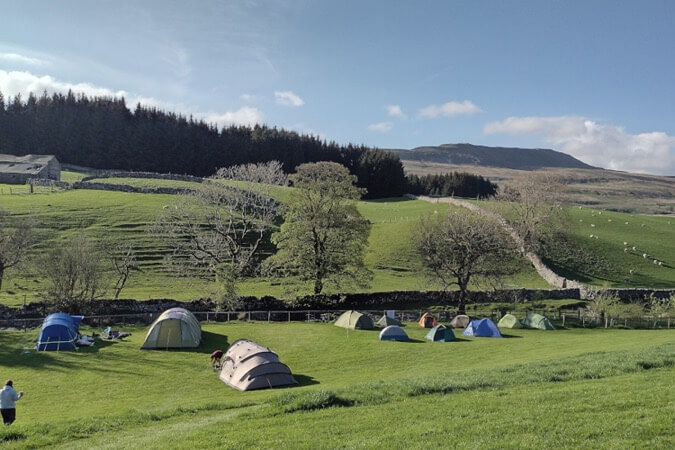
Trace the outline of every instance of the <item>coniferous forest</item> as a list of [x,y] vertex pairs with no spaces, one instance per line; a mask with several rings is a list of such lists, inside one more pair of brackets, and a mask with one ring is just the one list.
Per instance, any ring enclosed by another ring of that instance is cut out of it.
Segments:
[[367,197],[372,198],[402,195],[405,190],[405,177],[399,156],[388,152],[363,146],[345,145],[324,141],[317,137],[266,126],[231,126],[220,129],[204,121],[138,104],[132,112],[123,98],[91,97],[70,92],[49,95],[45,92],[39,96],[31,94],[24,100],[20,95],[6,100],[0,92],[0,153],[20,155],[29,154],[54,154],[60,162],[100,169],[111,169],[188,174],[207,177],[221,167],[239,164],[279,160],[287,172],[293,172],[298,165],[308,162],[333,161],[344,165],[357,176],[359,186],[367,189]]

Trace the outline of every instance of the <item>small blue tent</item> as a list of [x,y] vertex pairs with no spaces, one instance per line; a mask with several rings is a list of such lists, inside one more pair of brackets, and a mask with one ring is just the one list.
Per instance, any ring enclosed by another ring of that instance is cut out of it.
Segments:
[[36,346],[37,351],[47,351],[70,350],[76,348],[76,343],[79,333],[79,326],[84,316],[74,316],[64,313],[55,313],[48,316],[43,322]]
[[502,337],[496,325],[489,319],[486,318],[478,320],[472,320],[463,332],[462,336],[479,337]]
[[399,341],[408,341],[409,339],[407,335],[404,330],[400,327],[395,325],[390,325],[383,329],[380,333],[379,338],[380,340]]
[[456,339],[452,329],[447,328],[443,325],[437,325],[430,330],[426,335],[426,339],[435,342],[450,342]]

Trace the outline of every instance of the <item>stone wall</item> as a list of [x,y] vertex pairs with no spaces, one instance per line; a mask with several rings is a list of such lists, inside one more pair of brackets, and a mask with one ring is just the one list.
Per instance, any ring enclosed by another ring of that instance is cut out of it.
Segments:
[[84,177],[80,182],[86,182],[98,178],[137,178],[156,179],[202,183],[205,178],[188,175],[146,172],[120,171],[96,171],[95,175]]
[[107,183],[100,183],[84,182],[80,181],[73,184],[72,187],[75,189],[87,189],[96,190],[117,191],[133,193],[160,194],[168,194],[173,195],[194,192],[192,189],[167,187],[158,187],[154,188],[148,187],[137,187],[126,185]]

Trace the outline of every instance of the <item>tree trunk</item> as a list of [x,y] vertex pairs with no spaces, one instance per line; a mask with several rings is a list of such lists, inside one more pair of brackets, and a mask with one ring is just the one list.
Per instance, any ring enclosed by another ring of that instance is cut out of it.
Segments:
[[2,284],[4,275],[4,267],[0,267],[0,289],[2,288]]
[[321,279],[317,276],[317,278],[315,278],[314,287],[314,294],[320,294],[322,290],[323,287],[323,283]]

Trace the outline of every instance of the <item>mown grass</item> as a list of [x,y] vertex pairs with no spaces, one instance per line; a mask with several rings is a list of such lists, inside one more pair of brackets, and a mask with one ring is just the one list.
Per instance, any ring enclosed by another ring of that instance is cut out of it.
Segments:
[[[479,403],[496,429],[508,429],[517,420],[548,408],[563,408],[569,413],[554,424],[552,411],[541,421],[552,429],[540,437],[524,432],[524,446],[550,441],[550,431],[559,436],[584,421],[583,433],[588,432],[588,413],[602,413],[601,427],[625,419],[626,408],[639,412],[654,425],[637,433],[624,433],[614,442],[605,432],[589,437],[591,443],[632,442],[639,438],[664,443],[659,431],[672,417],[675,347],[671,330],[567,330],[561,331],[509,330],[505,339],[466,338],[456,343],[433,343],[422,341],[426,331],[410,323],[405,327],[413,343],[380,342],[374,331],[348,331],[328,324],[276,323],[205,324],[204,345],[193,351],[140,351],[143,328],[128,328],[134,333],[128,341],[105,344],[76,352],[42,353],[29,352],[37,331],[0,333],[0,372],[28,394],[18,405],[18,422],[0,431],[0,440],[10,447],[61,445],[93,448],[183,447],[248,446],[333,447],[341,445],[339,433],[351,447],[363,438],[369,447],[388,440],[392,430],[377,423],[394,424],[400,446],[428,446],[428,441],[416,442],[418,430],[431,426],[433,417],[441,418],[445,428],[461,418],[467,425],[466,445],[485,431],[473,404]],[[209,367],[208,354],[244,336],[276,350],[300,382],[300,387],[242,393],[227,387]],[[631,404],[618,411],[594,411],[598,402],[617,403],[617,395]],[[546,400],[547,391],[562,396],[570,389],[562,406]],[[603,391],[607,399],[578,396],[579,390]],[[645,386],[640,382],[648,372],[662,373]],[[302,438],[302,424],[311,424],[313,432]],[[642,392],[640,396],[623,395],[639,385]],[[514,429],[507,433],[512,446],[517,434]],[[444,446],[455,442],[442,435]],[[487,432],[494,440],[496,431]]]

